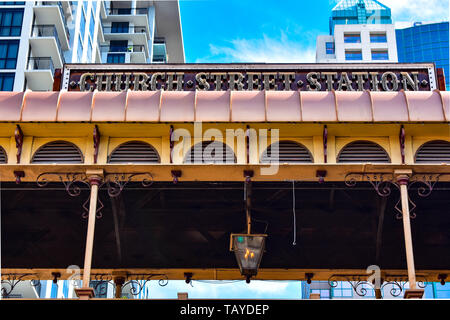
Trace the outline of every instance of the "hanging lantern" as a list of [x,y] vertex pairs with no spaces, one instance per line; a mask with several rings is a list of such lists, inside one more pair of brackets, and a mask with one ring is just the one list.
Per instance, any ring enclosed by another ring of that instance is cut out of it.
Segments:
[[256,275],[259,267],[264,250],[265,246],[265,240],[267,236],[266,234],[231,234],[230,241],[230,251],[234,251],[240,270],[241,274],[246,277],[246,282],[249,283],[251,277]]

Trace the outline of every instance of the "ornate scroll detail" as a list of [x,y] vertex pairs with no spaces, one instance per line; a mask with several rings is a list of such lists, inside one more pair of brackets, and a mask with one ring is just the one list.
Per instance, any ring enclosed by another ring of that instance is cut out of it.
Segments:
[[129,285],[131,286],[130,289],[130,293],[134,296],[136,296],[140,294],[150,280],[158,280],[158,284],[162,287],[167,285],[168,283],[168,276],[164,274],[132,274],[134,275],[128,277],[127,279],[128,281],[123,284],[122,289]]
[[[130,293],[134,296],[138,296],[142,292],[146,285],[150,280],[157,280],[160,286],[166,286],[168,283],[168,276],[164,274],[133,274],[127,276],[127,281],[123,283],[122,288],[123,293],[124,288],[128,286],[130,287]],[[110,284],[113,288],[113,294],[115,297],[116,291],[116,286],[114,282],[112,274],[92,274],[91,279],[96,282],[93,287],[97,295],[106,295],[108,286]]]
[[[353,290],[358,296],[363,297],[367,295],[368,291],[367,285],[374,290],[376,289],[375,285],[367,280],[369,275],[357,274],[353,275],[341,274],[332,274],[328,280],[329,287],[335,288],[338,286],[338,282],[342,281],[348,283],[352,286]],[[406,285],[408,281],[408,276],[402,275],[385,275],[385,279],[381,279],[381,283],[380,290],[384,293],[385,289],[389,288],[389,292],[392,297],[399,297],[404,290]],[[428,283],[427,278],[422,275],[416,275],[416,277],[419,281],[416,282],[417,286],[422,289],[426,287]]]
[[145,172],[147,173],[134,173],[130,174],[126,173],[116,173],[106,174],[104,181],[102,185],[106,185],[109,197],[115,197],[119,196],[122,191],[128,183],[132,181],[136,177],[141,177],[141,183],[143,187],[150,187],[153,183],[153,177],[151,173]]
[[2,298],[8,298],[11,294],[15,287],[22,281],[24,281],[24,278],[28,276],[32,276],[34,274],[16,274],[10,273],[12,274],[3,274],[2,277],[1,283],[2,287],[1,288],[1,292]]
[[112,275],[108,274],[92,274],[91,277],[91,281],[95,281],[93,288],[95,292],[96,296],[100,296],[105,295],[107,294],[108,286],[109,285],[113,286],[113,290],[115,290],[115,284],[114,284]]
[[[46,172],[39,175],[36,180],[37,187],[45,187],[52,181],[51,177],[53,177],[53,181],[58,181],[63,184],[66,191],[70,196],[75,197],[80,196],[83,188],[90,190],[91,186],[89,179],[86,173],[74,172],[69,173],[51,172]],[[139,177],[143,187],[150,187],[153,183],[153,177],[151,173],[147,172],[141,173],[107,173],[99,186],[99,189],[106,187],[109,197],[115,197],[119,196],[127,184]],[[90,198],[88,197],[82,206],[83,209],[82,218],[86,219],[89,214],[89,205]],[[97,219],[102,217],[101,211],[104,207],[103,203],[99,197],[97,198],[98,203],[96,213]]]
[[348,282],[352,287],[354,291],[357,295],[362,297],[366,296],[367,292],[367,289],[363,286],[367,285],[371,287],[373,286],[366,280],[367,279],[367,275],[349,275],[339,274],[335,274],[330,276],[328,280],[330,287],[335,288],[337,287],[339,282],[341,281]]
[[[396,181],[393,173],[383,172],[361,173],[363,172],[350,172],[345,177],[345,185],[349,187],[354,187],[358,181],[370,183],[379,196],[386,197],[392,193],[392,186],[400,190],[400,184]],[[418,196],[423,197],[428,197],[432,192],[435,185],[441,176],[450,174],[444,173],[415,173],[410,176],[408,186],[408,190],[410,190],[414,187],[418,186],[417,191]],[[411,192],[408,192],[408,200],[411,206],[410,211],[410,216],[412,220],[416,217],[415,210],[417,206],[411,199],[409,196]],[[397,212],[396,219],[402,219],[402,211],[400,207],[401,200],[400,199],[395,203],[395,208]]]

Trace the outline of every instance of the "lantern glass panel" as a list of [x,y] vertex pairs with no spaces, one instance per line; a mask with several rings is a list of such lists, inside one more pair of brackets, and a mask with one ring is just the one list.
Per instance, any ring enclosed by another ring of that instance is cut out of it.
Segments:
[[236,258],[241,272],[241,274],[249,276],[256,275],[257,273],[264,249],[266,235],[233,234],[232,237],[232,249],[235,253]]

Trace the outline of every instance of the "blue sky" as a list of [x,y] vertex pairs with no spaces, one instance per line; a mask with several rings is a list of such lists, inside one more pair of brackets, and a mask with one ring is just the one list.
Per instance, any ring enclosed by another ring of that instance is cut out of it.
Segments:
[[[256,62],[315,62],[315,40],[318,34],[328,34],[328,20],[330,11],[336,4],[338,0],[281,0],[180,0],[180,7],[186,59],[187,63]],[[440,21],[449,19],[449,0],[380,0],[392,9],[393,19],[397,25],[402,26],[405,22],[418,21]]]
[[[333,0],[200,0],[179,0],[186,59],[187,63],[269,62],[315,62],[315,38],[321,34],[328,34],[328,20],[330,12],[338,1]],[[253,281],[247,285],[245,281],[221,283],[223,284],[194,281],[192,286],[182,281],[171,281],[164,287],[159,287],[157,281],[150,281],[149,288],[151,298],[177,298],[177,292],[188,292],[190,298],[210,298],[301,299],[300,281]],[[381,2],[391,8],[394,21],[398,27],[405,26],[406,22],[422,21],[423,22],[449,20],[449,0],[381,0]]]
[[301,287],[299,281],[258,281],[252,280],[248,285],[245,280],[239,281],[192,281],[192,285],[188,284],[181,280],[170,280],[167,285],[162,287],[158,285],[158,281],[151,281],[146,285],[149,291],[150,298],[155,299],[177,299],[177,292],[187,292],[189,298],[196,299],[301,299]]

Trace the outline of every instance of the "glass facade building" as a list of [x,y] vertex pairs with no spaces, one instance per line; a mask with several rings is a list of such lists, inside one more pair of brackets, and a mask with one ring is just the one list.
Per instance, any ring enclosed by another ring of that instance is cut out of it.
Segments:
[[[356,282],[339,281],[334,283],[332,287],[328,281],[313,281],[310,285],[306,281],[302,281],[302,299],[310,299],[310,294],[320,294],[320,299],[375,299],[375,292],[372,286],[368,284],[359,284]],[[428,282],[420,286],[424,286],[424,299],[450,299],[450,283],[446,283],[443,285],[438,282]],[[404,289],[409,289],[409,284],[404,282],[397,283],[402,287],[402,292],[397,285],[388,284],[383,287],[382,292],[383,299],[402,299],[404,294]],[[358,293],[355,290],[357,287]]]
[[391,11],[388,7],[375,0],[343,0],[334,7],[330,19],[330,35],[333,35],[335,25],[342,24],[392,24]]
[[450,90],[449,43],[449,22],[442,22],[426,24],[416,23],[411,27],[403,29],[397,29],[396,32],[398,55],[399,62],[409,63],[422,62],[433,62],[436,64],[436,68],[443,68],[446,80],[446,85],[447,91]]

